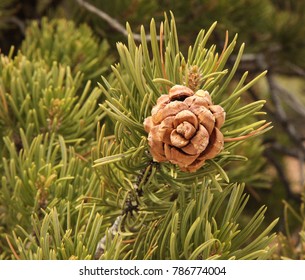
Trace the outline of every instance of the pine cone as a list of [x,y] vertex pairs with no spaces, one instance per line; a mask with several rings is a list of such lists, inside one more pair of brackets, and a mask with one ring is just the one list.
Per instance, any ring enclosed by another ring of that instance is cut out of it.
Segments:
[[152,110],[152,115],[144,120],[144,124],[145,130],[149,133],[148,138],[151,153],[155,161],[160,162],[168,161],[179,166],[182,171],[195,172],[204,164],[205,160],[214,158],[223,149],[224,139],[220,129],[224,122],[225,118],[225,112],[221,106],[212,104],[211,97],[207,91],[199,90],[195,93],[189,88],[181,85],[176,85],[169,90],[169,95],[162,95],[158,98],[157,103]]

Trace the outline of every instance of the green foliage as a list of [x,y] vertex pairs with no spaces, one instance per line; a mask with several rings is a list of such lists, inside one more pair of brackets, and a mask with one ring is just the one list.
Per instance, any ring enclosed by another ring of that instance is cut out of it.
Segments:
[[41,133],[54,133],[62,135],[66,140],[78,145],[81,142],[93,138],[97,122],[102,118],[101,109],[97,108],[97,103],[102,91],[96,88],[92,89],[89,80],[82,89],[83,76],[80,72],[75,75],[71,73],[70,67],[59,66],[55,61],[51,69],[46,65],[44,61],[32,62],[25,57],[20,52],[14,59],[1,55],[0,62],[0,117],[1,137],[8,136],[20,148],[21,137],[20,132],[21,128],[24,132],[26,138],[30,141],[37,135]]
[[95,80],[108,69],[108,66],[114,61],[109,53],[109,46],[106,40],[103,40],[100,44],[98,39],[94,36],[91,29],[85,24],[80,25],[78,29],[73,22],[65,19],[58,19],[48,20],[47,18],[43,18],[40,23],[37,21],[32,21],[28,28],[27,28],[24,41],[22,42],[21,51],[29,60],[34,61],[44,60],[46,64],[52,67],[54,61],[55,62],[63,66],[69,66],[73,74],[77,74],[80,70],[84,75],[85,80],[91,79]]
[[[14,241],[19,249],[18,252],[21,259],[49,260],[68,259],[73,259],[90,260],[95,251],[95,247],[97,242],[97,236],[101,229],[101,225],[103,221],[102,217],[97,213],[94,217],[95,208],[85,210],[85,214],[83,213],[84,209],[83,205],[81,205],[76,209],[70,209],[70,203],[66,201],[66,207],[60,214],[57,212],[57,208],[53,208],[44,218],[42,221],[36,216],[32,216],[32,221],[34,232],[31,236],[21,228],[14,234],[15,238]],[[71,220],[74,222],[73,212],[76,212],[76,215],[79,228],[77,228],[78,233],[75,236],[73,230],[70,226]],[[26,236],[23,240],[16,236]],[[83,222],[88,220],[88,224]]]
[[[180,188],[178,196],[173,202],[159,200],[159,206],[140,206],[138,213],[124,218],[121,224],[121,231],[115,237],[119,236],[123,239],[108,241],[105,252],[100,259],[114,258],[109,252],[115,246],[120,248],[117,259],[187,259],[191,260],[202,259],[269,259],[274,249],[270,244],[276,235],[267,236],[277,221],[273,222],[269,227],[260,232],[260,226],[264,218],[265,207],[261,208],[247,225],[240,225],[240,216],[247,202],[247,197],[243,192],[243,186],[234,184],[226,185],[222,193],[215,189],[211,180],[207,180],[201,184],[194,184],[188,188]],[[154,188],[151,195],[158,192]],[[165,215],[160,213],[165,211]]]
[[[97,243],[96,235],[92,241],[90,219],[92,210],[98,222],[95,226],[95,231],[102,230],[99,226],[101,220],[96,212],[100,209],[92,204],[88,198],[84,207],[85,197],[101,197],[100,180],[93,171],[90,153],[94,140],[97,123],[105,116],[97,105],[101,96],[101,90],[96,87],[92,88],[90,80],[84,80],[84,75],[80,72],[73,74],[69,66],[60,65],[56,62],[49,65],[43,60],[30,60],[19,52],[15,57],[0,55],[0,127],[1,135],[0,150],[2,160],[0,166],[1,173],[0,196],[0,259],[55,259],[76,258],[83,259],[92,257]],[[67,247],[61,248],[59,254],[54,254],[58,245],[58,241],[64,231],[63,243],[67,242]],[[75,245],[76,251],[71,249],[71,237]],[[85,249],[87,242],[91,244],[89,249]],[[107,222],[102,226],[106,228]],[[108,221],[106,216],[103,221]],[[58,229],[59,223],[62,228]]]
[[267,161],[263,156],[264,147],[261,140],[257,139],[253,139],[246,142],[241,146],[236,147],[236,153],[240,154],[245,156],[244,163],[242,164],[238,161],[229,165],[226,170],[231,181],[236,182],[245,183],[246,187],[257,188],[270,189],[271,178],[266,169],[267,165]]
[[[69,147],[62,136],[40,134],[29,143],[21,130],[22,140],[22,149],[19,153],[8,137],[4,138],[8,152],[8,157],[3,159],[4,169],[4,174],[1,179],[0,206],[0,244],[2,244],[2,259],[17,258],[8,254],[6,236],[10,236],[10,241],[17,250],[17,256],[22,259],[65,259],[75,257],[81,259],[92,258],[99,237],[107,227],[109,217],[105,217],[101,228],[102,217],[97,213],[102,212],[101,206],[97,206],[91,202],[91,197],[101,197],[100,178],[92,171],[90,157],[86,159],[75,152],[73,147]],[[88,245],[91,249],[86,249]]]

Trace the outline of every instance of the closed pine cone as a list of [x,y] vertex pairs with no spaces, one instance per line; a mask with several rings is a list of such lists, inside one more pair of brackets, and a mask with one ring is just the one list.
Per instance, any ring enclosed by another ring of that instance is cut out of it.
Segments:
[[204,165],[205,160],[214,158],[223,149],[224,141],[223,134],[219,131],[225,120],[225,112],[221,106],[212,104],[211,97],[207,91],[199,90],[195,93],[189,88],[181,85],[175,85],[169,91],[169,95],[162,95],[158,98],[157,103],[152,110],[152,115],[144,120],[144,124],[145,130],[149,133],[148,137],[148,141],[153,159],[158,162],[163,162],[168,161],[179,166],[182,171],[194,172]]

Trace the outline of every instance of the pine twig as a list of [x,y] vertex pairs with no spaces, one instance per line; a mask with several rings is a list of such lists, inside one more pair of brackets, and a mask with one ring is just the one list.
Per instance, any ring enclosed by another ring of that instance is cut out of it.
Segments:
[[26,31],[25,23],[17,17],[16,16],[12,16],[10,17],[5,19],[2,21],[14,24],[18,27],[20,31],[23,36],[25,35],[25,29]]
[[[149,162],[147,167],[143,169],[141,173],[137,176],[137,180],[134,184],[134,189],[136,193],[136,197],[129,196],[129,197],[130,198],[125,200],[124,205],[122,212],[119,216],[117,216],[114,222],[110,228],[108,229],[108,233],[109,233],[113,236],[119,231],[119,227],[121,223],[122,223],[125,216],[128,212],[131,213],[134,211],[138,211],[138,198],[142,196],[143,194],[143,190],[139,188],[140,185],[143,179],[145,184],[146,183],[151,174],[151,169],[148,173],[146,178],[142,178],[148,166],[151,168],[154,166],[158,169],[159,164],[153,161],[152,161],[150,162]],[[104,254],[104,253],[106,245],[107,234],[100,239],[96,248],[95,255],[94,254],[95,259],[99,259],[102,254]],[[132,203],[135,202],[135,204]]]
[[[122,34],[126,37],[129,35],[127,31],[123,25],[119,23],[116,19],[114,19],[106,13],[86,1],[82,0],[75,0],[79,5],[88,11],[96,15],[108,23],[112,28],[116,30]],[[141,36],[140,34],[132,33],[133,38],[137,41],[141,41]],[[150,36],[148,35],[147,34],[146,38],[149,42],[150,39]]]
[[271,76],[272,81],[269,81],[269,86],[271,82],[274,90],[280,94],[281,99],[283,99],[294,111],[300,115],[300,116],[305,117],[305,108],[301,103],[296,97],[295,94],[292,93],[274,81],[272,77]]
[[[96,248],[95,255],[94,254],[95,259],[99,259],[102,254],[104,253],[106,244],[107,235],[105,235],[98,243]],[[119,215],[116,219],[112,226],[108,229],[108,232],[113,236],[119,231],[119,227],[121,222],[123,218],[123,215]]]

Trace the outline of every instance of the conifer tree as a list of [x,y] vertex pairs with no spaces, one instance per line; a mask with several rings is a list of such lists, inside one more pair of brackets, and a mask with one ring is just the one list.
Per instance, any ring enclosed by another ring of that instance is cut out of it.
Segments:
[[[170,18],[166,15],[158,33],[154,19],[150,25],[150,43],[147,42],[145,30],[141,27],[141,42],[137,45],[127,24],[128,44],[117,43],[120,62],[111,67],[113,73],[111,79],[102,76],[98,87],[80,87],[83,78],[81,73],[73,73],[68,66],[61,66],[55,63],[50,67],[43,57],[38,61],[28,53],[29,58],[20,53],[15,57],[2,55],[0,68],[1,128],[3,139],[1,150],[3,159],[0,167],[3,171],[0,193],[0,259],[228,259],[270,259],[275,247],[273,243],[276,234],[272,232],[277,220],[268,225],[263,224],[266,206],[258,207],[257,212],[249,218],[243,215],[249,197],[244,191],[244,184],[232,181],[230,165],[246,158],[238,153],[244,143],[270,129],[269,123],[257,119],[265,102],[261,100],[247,104],[241,103],[241,96],[264,75],[265,71],[251,81],[247,80],[248,72],[244,73],[237,84],[230,86],[243,54],[244,44],[239,48],[234,64],[230,68],[228,62],[236,46],[237,35],[230,41],[227,32],[222,49],[209,43],[209,38],[217,24],[199,32],[196,41],[189,48],[186,56],[181,53],[174,17],[171,13]],[[170,130],[170,136],[161,137],[161,128],[163,132]],[[102,95],[104,101],[97,107]],[[164,126],[163,120],[170,121]]]

